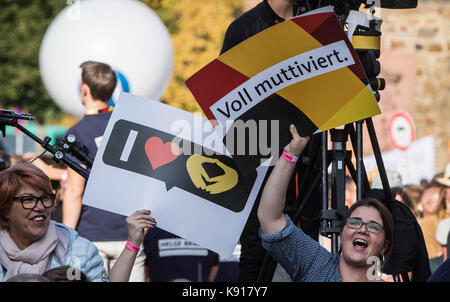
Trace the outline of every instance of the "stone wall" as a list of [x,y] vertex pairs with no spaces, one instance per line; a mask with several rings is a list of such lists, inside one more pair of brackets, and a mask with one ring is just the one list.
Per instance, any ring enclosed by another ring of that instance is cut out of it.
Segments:
[[[389,93],[388,87],[383,95],[380,104],[384,116],[397,109],[404,109],[410,113],[415,123],[415,138],[431,135],[435,138],[436,153],[436,172],[443,171],[446,163],[450,162],[449,150],[450,134],[450,1],[432,1],[420,0],[417,8],[409,10],[393,10],[383,9],[380,16],[383,20],[382,31],[382,54],[381,58],[383,75],[387,80],[387,86],[394,85],[396,78],[391,76],[397,68],[406,65],[411,67],[410,72],[414,78],[402,89],[412,92],[412,98],[397,99]],[[393,62],[389,65],[383,63],[384,59],[388,60],[390,55],[394,55],[397,59],[397,63]],[[377,126],[383,133],[381,122]],[[384,150],[388,149],[389,145],[384,144]]]

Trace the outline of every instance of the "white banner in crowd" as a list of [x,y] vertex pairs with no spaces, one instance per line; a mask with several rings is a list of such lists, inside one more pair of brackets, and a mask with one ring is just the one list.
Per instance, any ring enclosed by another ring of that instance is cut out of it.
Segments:
[[95,158],[83,199],[83,204],[127,216],[140,209],[148,209],[157,222],[157,226],[167,231],[188,239],[225,257],[232,255],[266,174],[268,166],[261,166],[251,175],[245,178],[240,174],[231,157],[223,155],[225,148],[221,140],[217,138],[209,121],[199,116],[155,101],[122,92],[113,112]]
[[[427,136],[416,140],[411,144],[407,150],[403,151],[395,149],[382,153],[383,162],[386,170],[394,170],[400,173],[403,185],[412,184],[418,185],[422,179],[431,180],[435,174],[435,142],[433,136]],[[368,174],[373,170],[377,168],[376,162],[374,156],[364,157],[365,168]]]

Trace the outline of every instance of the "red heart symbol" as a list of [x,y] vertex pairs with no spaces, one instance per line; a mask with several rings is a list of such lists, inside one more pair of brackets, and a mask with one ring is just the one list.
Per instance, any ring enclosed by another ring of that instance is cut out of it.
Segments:
[[161,138],[157,137],[151,137],[146,141],[145,146],[145,151],[152,167],[154,171],[159,167],[167,164],[173,161],[178,157],[179,153],[179,146],[172,142],[168,142],[164,144]]

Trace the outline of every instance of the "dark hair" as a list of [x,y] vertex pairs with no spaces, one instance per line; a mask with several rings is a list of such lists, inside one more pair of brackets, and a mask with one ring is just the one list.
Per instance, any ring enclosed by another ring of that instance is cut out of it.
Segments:
[[385,238],[388,242],[388,247],[384,255],[384,264],[388,262],[392,252],[394,240],[394,224],[393,219],[391,213],[382,202],[376,199],[372,198],[364,198],[352,205],[348,210],[344,216],[342,225],[341,229],[341,233],[345,226],[345,222],[351,215],[353,211],[357,208],[361,206],[371,207],[376,209],[379,213],[383,223],[384,228]]
[[[20,162],[7,169],[0,172],[0,215],[3,217],[10,209],[15,195],[19,190],[21,186],[26,185],[47,194],[52,194],[52,189],[50,180],[44,172],[37,167],[30,163],[24,162]],[[5,223],[0,220],[0,225]]]
[[43,276],[50,280],[52,282],[90,282],[90,280],[82,271],[77,268],[70,266],[60,266],[49,270],[44,273]]
[[45,277],[38,274],[27,273],[23,273],[21,274],[15,275],[4,281],[7,282],[49,282],[49,280]]
[[439,219],[441,219],[441,220],[445,218],[445,214],[447,209],[446,198],[446,194],[447,188],[443,186],[441,186],[441,187],[438,199],[438,205],[436,213],[437,213]]
[[79,66],[82,70],[81,78],[83,83],[87,84],[90,90],[92,97],[96,100],[100,100],[106,102],[110,99],[113,93],[116,86],[117,81],[115,73],[109,65],[99,62],[90,61],[86,61]]

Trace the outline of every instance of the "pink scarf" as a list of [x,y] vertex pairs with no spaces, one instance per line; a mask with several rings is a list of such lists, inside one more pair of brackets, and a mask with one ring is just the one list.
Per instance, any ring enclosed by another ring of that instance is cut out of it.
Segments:
[[4,277],[4,280],[21,273],[28,273],[43,274],[47,267],[49,256],[55,249],[58,243],[58,237],[56,228],[54,224],[50,222],[47,232],[44,237],[29,246],[23,250],[20,250],[12,239],[8,230],[4,228],[0,228],[0,264],[8,271]]

